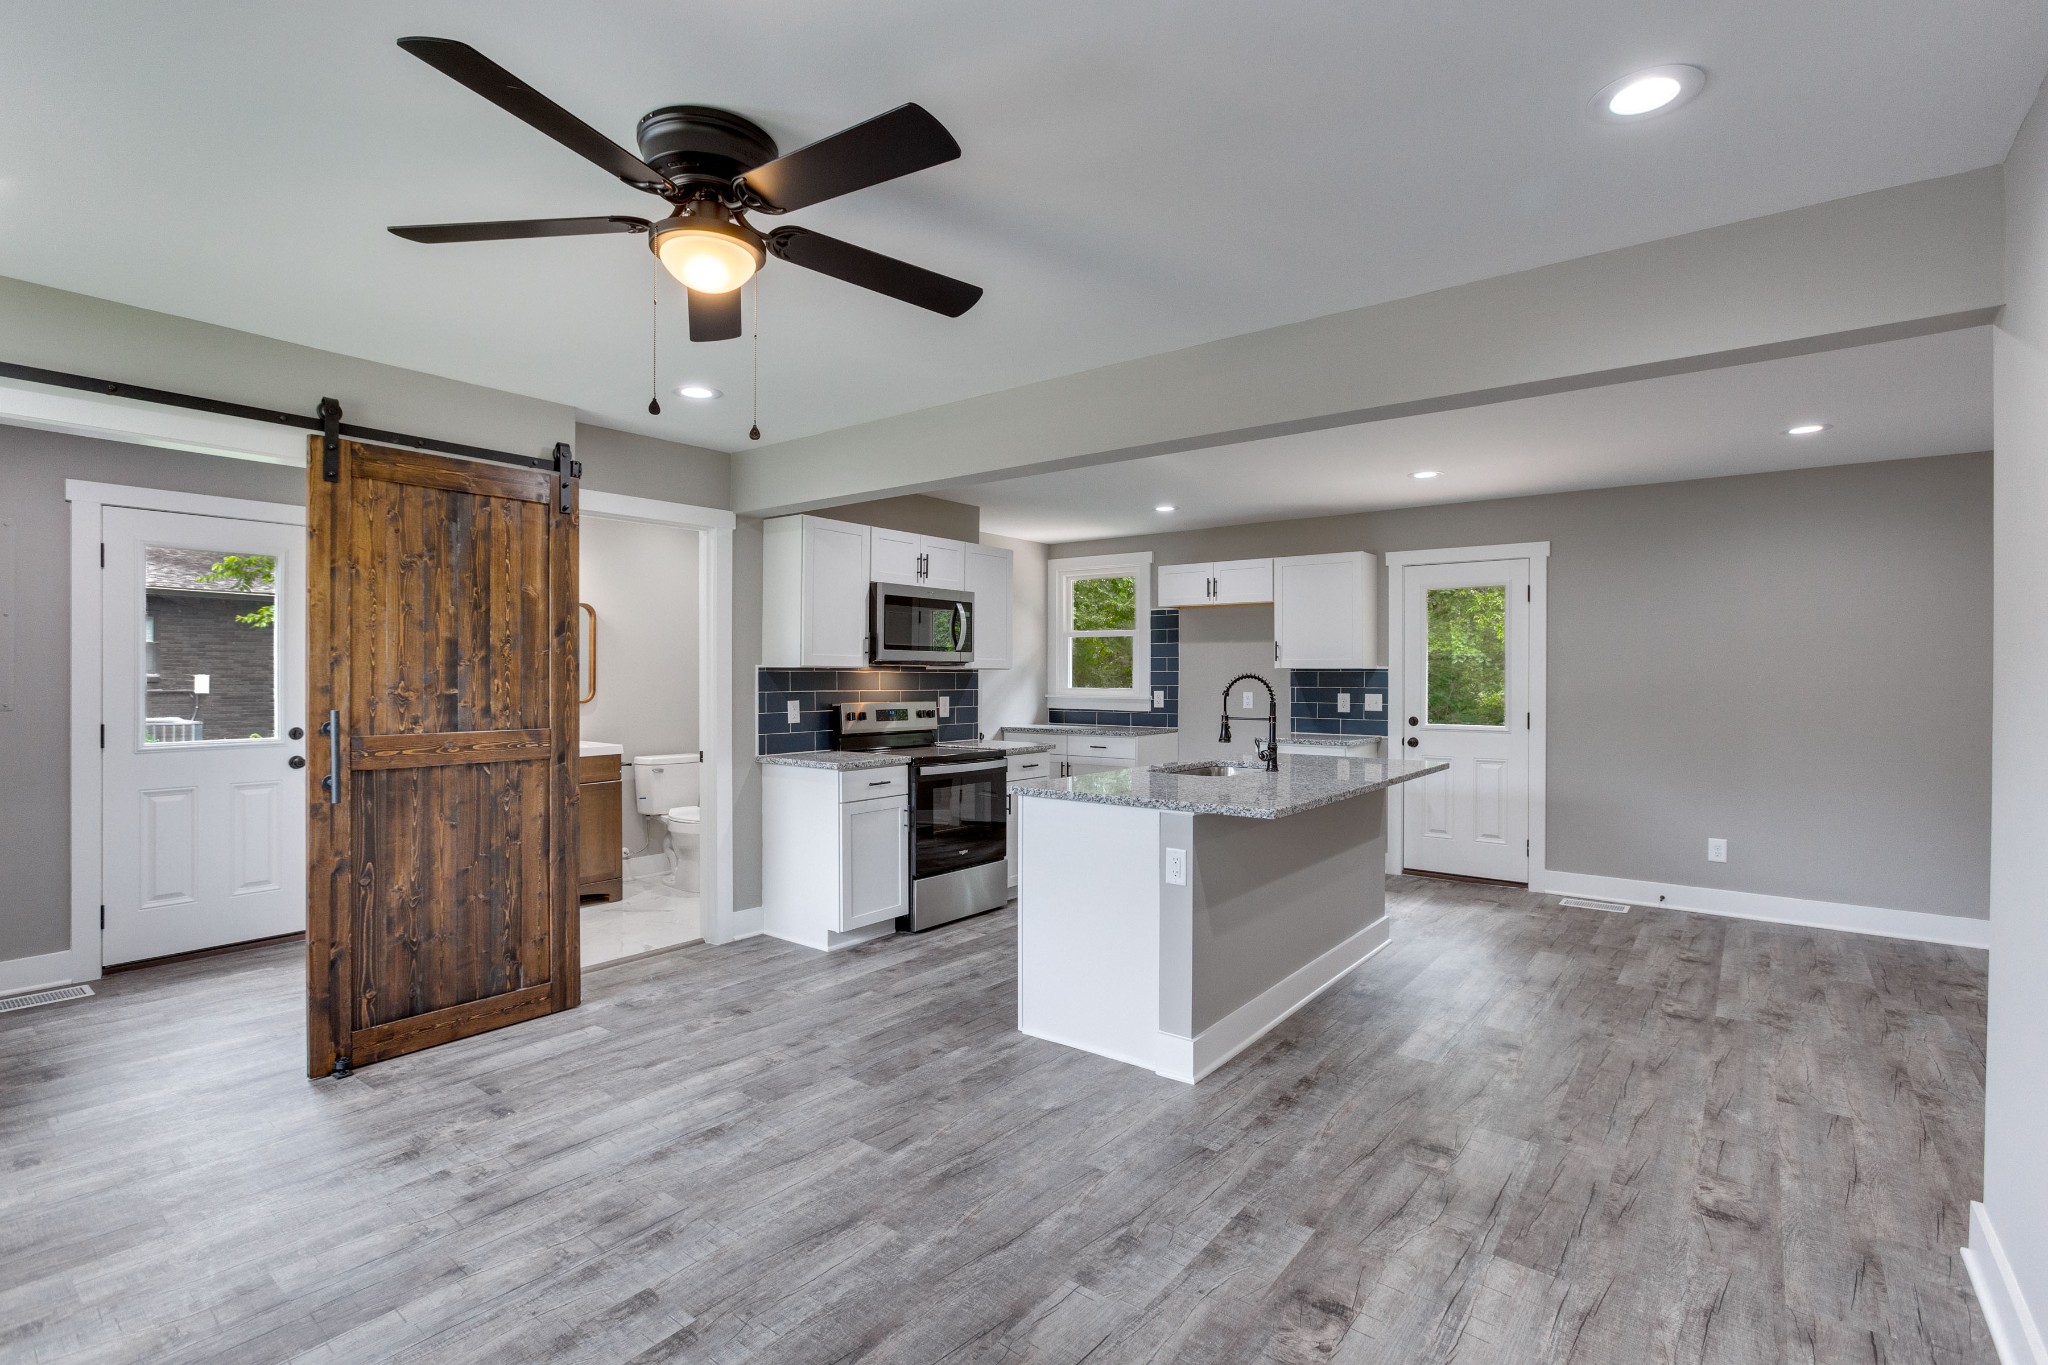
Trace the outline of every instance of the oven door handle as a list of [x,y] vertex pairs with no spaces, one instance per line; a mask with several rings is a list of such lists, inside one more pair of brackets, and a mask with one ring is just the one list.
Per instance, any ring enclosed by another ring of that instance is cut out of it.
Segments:
[[930,777],[961,775],[998,770],[1007,768],[1007,758],[992,761],[963,765],[948,765],[938,766],[922,765],[919,770],[921,776]]

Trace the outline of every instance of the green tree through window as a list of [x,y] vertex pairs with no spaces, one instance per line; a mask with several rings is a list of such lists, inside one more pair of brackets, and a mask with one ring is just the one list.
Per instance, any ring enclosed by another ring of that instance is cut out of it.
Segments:
[[[227,554],[213,564],[207,572],[197,577],[199,582],[228,584],[240,591],[254,593],[275,591],[276,557],[267,555],[245,555]],[[270,628],[275,622],[275,603],[265,603],[249,613],[237,615],[235,621],[260,629]]]
[[1431,724],[1499,727],[1506,724],[1505,678],[1505,586],[1430,589],[1427,593],[1428,661],[1428,719]]
[[[1077,579],[1071,584],[1071,621],[1076,635],[1071,642],[1070,685],[1075,689],[1130,689],[1134,678],[1137,586],[1135,578],[1128,575]],[[1088,635],[1080,632],[1123,632],[1118,634]]]

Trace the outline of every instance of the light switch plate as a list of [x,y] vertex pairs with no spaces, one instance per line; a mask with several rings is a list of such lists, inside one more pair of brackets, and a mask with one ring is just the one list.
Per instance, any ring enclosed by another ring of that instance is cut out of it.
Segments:
[[1167,885],[1186,886],[1186,850],[1168,847],[1165,851],[1165,880]]
[[1711,838],[1707,840],[1708,848],[1707,856],[1709,861],[1723,863],[1727,862],[1727,839]]
[[1376,712],[1383,711],[1385,699],[1382,694],[1369,692],[1362,695],[1363,709],[1368,712]]
[[1336,710],[1341,714],[1349,713],[1351,709],[1351,694],[1347,692],[1337,692],[1336,697]]
[[789,725],[794,726],[800,723],[801,715],[799,702],[792,699],[787,702],[787,720]]
[[950,714],[950,698],[942,693],[937,700],[937,713],[940,718],[947,718]]

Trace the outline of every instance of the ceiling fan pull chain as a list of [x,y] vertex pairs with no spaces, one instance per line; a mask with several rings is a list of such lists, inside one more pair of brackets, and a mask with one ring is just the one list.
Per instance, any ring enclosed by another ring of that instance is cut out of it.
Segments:
[[658,400],[658,301],[660,273],[660,261],[655,257],[651,269],[650,298],[650,401],[647,408],[650,415],[660,415],[661,409]]
[[758,441],[762,438],[758,423],[759,391],[759,348],[761,275],[757,273],[752,280],[753,300],[752,379],[752,394],[753,422],[749,435],[750,440]]

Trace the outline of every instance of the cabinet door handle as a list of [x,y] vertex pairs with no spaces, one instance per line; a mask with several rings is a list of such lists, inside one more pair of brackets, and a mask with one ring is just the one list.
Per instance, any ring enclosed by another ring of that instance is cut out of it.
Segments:
[[867,784],[872,787],[891,785],[892,779],[883,779],[879,780],[872,780]]

